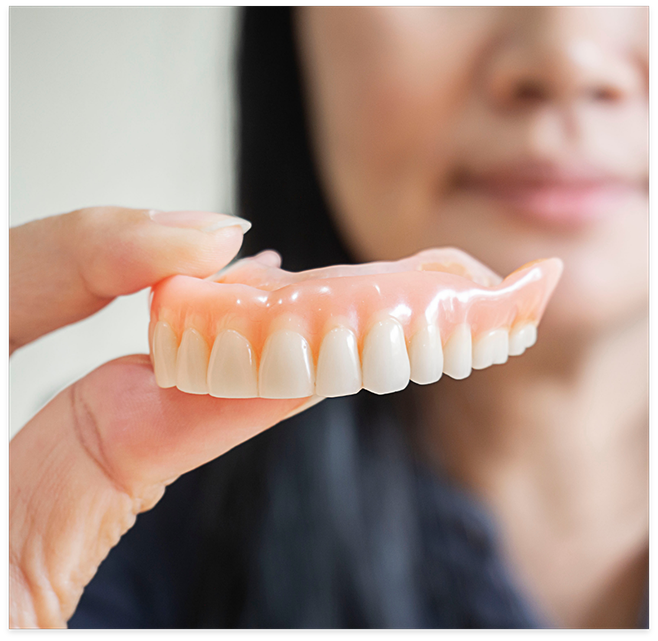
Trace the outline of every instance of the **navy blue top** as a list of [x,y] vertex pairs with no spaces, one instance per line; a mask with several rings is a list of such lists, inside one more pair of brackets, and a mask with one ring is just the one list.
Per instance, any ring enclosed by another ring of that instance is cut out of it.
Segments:
[[[333,399],[290,420],[176,481],[152,510],[141,515],[108,556],[84,592],[69,628],[305,627],[488,628],[548,627],[517,589],[500,557],[493,522],[482,505],[454,484],[396,454],[403,449],[392,435],[388,447],[380,444],[396,431],[386,429],[387,416],[366,415],[377,428],[362,438],[354,399]],[[642,627],[647,627],[648,611],[643,614]]]

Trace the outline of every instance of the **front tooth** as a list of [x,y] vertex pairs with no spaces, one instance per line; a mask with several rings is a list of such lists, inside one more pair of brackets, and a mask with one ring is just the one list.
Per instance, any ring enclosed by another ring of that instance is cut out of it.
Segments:
[[209,392],[211,396],[223,398],[252,398],[258,396],[258,386],[256,361],[252,346],[248,340],[235,330],[225,330],[218,335],[214,343],[209,362],[207,383]]
[[153,333],[153,362],[156,381],[159,387],[164,388],[174,387],[176,384],[176,363],[178,347],[178,342],[175,334],[169,324],[163,321],[158,321],[155,326]]
[[363,386],[368,390],[377,394],[384,394],[402,390],[408,385],[410,374],[410,365],[403,328],[397,320],[390,318],[378,322],[374,325],[365,337],[363,348]]
[[516,356],[524,353],[525,349],[535,344],[537,336],[537,331],[536,326],[530,323],[520,323],[511,330],[509,340],[509,355]]
[[508,357],[508,333],[503,327],[483,333],[473,345],[473,363],[472,365],[474,369],[482,369],[490,366],[494,364],[501,364],[506,362]]
[[180,391],[195,394],[208,394],[207,377],[207,372],[209,356],[209,350],[206,342],[196,329],[189,328],[184,331],[178,351],[176,370],[176,385]]
[[426,325],[412,337],[409,350],[410,368],[410,379],[419,384],[429,384],[437,381],[441,378],[443,371],[443,353],[440,334],[438,328],[434,325]]
[[461,324],[455,328],[444,347],[444,359],[443,372],[455,379],[462,379],[467,377],[471,374],[472,358],[472,342],[470,326],[467,324]]
[[300,398],[314,395],[314,369],[309,345],[305,338],[297,332],[286,330],[279,330],[270,335],[266,342],[262,352],[259,375],[259,396],[265,398]]
[[348,395],[357,393],[362,387],[361,369],[356,338],[353,332],[347,328],[337,327],[326,334],[322,342],[319,353],[316,376],[316,395],[324,397],[334,397]]

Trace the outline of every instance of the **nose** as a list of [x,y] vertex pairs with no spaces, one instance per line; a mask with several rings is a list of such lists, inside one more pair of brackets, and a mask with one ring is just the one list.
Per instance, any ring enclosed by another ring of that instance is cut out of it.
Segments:
[[502,28],[499,39],[486,63],[485,85],[487,97],[497,109],[517,110],[551,102],[565,104],[577,101],[604,104],[616,104],[627,100],[642,90],[643,82],[642,69],[629,45],[637,42],[637,33],[629,34],[633,27],[626,16],[614,9],[561,7],[534,7],[516,11]]

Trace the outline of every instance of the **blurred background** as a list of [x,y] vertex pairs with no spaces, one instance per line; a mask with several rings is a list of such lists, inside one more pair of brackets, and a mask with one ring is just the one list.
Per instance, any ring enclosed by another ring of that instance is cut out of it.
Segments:
[[[232,67],[237,8],[136,8],[14,7],[9,12],[9,204],[10,226],[88,206],[109,205],[169,210],[194,209],[234,213],[234,119]],[[48,335],[16,352],[10,361],[10,437],[63,387],[109,360],[128,353],[147,352],[148,296],[147,290],[116,301],[91,318]]]

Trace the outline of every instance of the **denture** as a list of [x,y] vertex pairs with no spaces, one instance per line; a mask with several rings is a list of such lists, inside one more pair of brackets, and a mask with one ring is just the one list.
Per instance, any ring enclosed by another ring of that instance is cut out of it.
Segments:
[[509,356],[519,355],[536,342],[539,321],[562,272],[562,262],[556,258],[530,262],[503,279],[464,252],[453,248],[430,249],[399,261],[324,268],[294,273],[264,264],[253,258],[243,259],[207,280],[178,275],[166,279],[153,288],[149,340],[156,381],[161,388],[175,387],[184,392],[226,398],[269,398],[334,397],[353,394],[364,388],[378,395],[403,390],[409,383],[428,384],[438,381],[444,373],[457,380],[469,376],[473,370],[507,362]]

